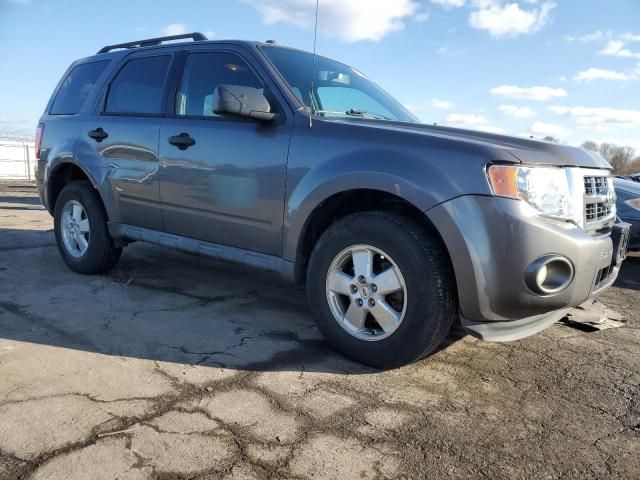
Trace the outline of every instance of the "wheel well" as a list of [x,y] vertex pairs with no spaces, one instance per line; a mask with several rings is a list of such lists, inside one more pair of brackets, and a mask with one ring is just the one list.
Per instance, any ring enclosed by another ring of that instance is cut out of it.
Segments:
[[83,170],[75,165],[67,163],[58,167],[50,178],[48,184],[48,204],[51,214],[54,211],[56,202],[62,189],[69,183],[76,181],[87,181],[91,183],[89,177],[85,174]]
[[351,214],[368,211],[382,211],[393,212],[410,218],[430,232],[441,242],[447,251],[446,247],[438,231],[425,214],[413,204],[393,194],[376,190],[364,189],[355,189],[336,194],[326,199],[315,208],[307,220],[298,246],[295,277],[298,283],[304,283],[306,275],[306,270],[309,258],[318,239],[331,224],[344,217]]

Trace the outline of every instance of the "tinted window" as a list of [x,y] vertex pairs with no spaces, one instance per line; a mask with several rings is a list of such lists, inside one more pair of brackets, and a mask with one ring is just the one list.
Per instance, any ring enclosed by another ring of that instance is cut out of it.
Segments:
[[245,62],[238,56],[233,54],[219,52],[221,53],[195,53],[188,55],[185,65],[181,83],[176,100],[176,114],[194,116],[215,116],[212,110],[213,104],[213,93],[217,86],[222,84],[244,86],[263,89],[262,83]]
[[64,80],[54,100],[50,113],[54,115],[67,114],[74,114],[78,112],[89,95],[92,91],[98,78],[103,72],[109,63],[109,60],[82,64],[78,65],[72,69]]
[[113,113],[158,114],[162,112],[162,104],[163,88],[171,58],[169,55],[133,59],[128,62],[117,75],[113,81],[109,90],[106,106],[106,112]]

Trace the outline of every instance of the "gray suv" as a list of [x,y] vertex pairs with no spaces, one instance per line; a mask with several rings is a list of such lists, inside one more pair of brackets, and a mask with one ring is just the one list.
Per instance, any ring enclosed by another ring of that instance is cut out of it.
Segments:
[[405,108],[356,69],[329,59],[269,42],[211,41],[199,33],[111,45],[72,64],[58,85],[39,123],[37,134],[39,194],[54,219],[56,240],[63,259],[72,270],[86,274],[104,273],[116,264],[126,244],[143,241],[277,272],[287,279],[306,284],[309,306],[328,342],[344,355],[375,367],[392,368],[426,356],[442,343],[456,320],[471,333],[486,340],[512,340],[536,333],[560,319],[567,310],[612,285],[626,252],[627,225],[617,221],[610,165],[597,154],[559,144],[422,124]]

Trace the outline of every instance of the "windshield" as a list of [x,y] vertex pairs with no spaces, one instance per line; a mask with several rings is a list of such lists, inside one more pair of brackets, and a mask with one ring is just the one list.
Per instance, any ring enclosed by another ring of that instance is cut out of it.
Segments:
[[327,117],[354,117],[372,119],[380,119],[409,122],[419,122],[416,118],[396,100],[356,70],[348,66],[324,57],[316,56],[315,77],[312,88],[313,55],[306,52],[275,46],[263,46],[262,50],[287,82],[291,90],[305,106],[311,109],[315,114]]

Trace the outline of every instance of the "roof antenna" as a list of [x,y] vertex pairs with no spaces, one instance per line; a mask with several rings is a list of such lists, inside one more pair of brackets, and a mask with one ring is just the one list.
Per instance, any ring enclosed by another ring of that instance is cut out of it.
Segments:
[[315,113],[314,98],[314,85],[316,66],[317,36],[318,20],[319,0],[316,0],[315,20],[314,33],[313,56],[312,72],[311,85],[311,89],[309,93],[310,97],[310,107],[309,124],[309,128],[312,128],[313,124],[312,122],[312,118]]

